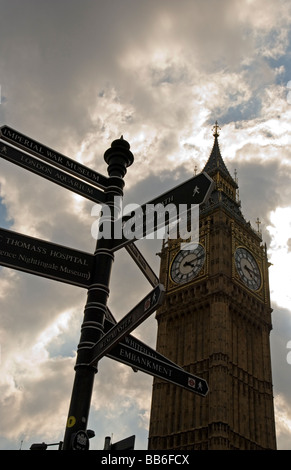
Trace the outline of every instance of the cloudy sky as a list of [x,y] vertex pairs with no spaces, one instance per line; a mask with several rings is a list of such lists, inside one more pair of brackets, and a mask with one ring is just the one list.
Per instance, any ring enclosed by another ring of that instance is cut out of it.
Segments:
[[[291,4],[288,0],[8,0],[0,0],[0,85],[1,89],[0,122],[104,174],[107,170],[102,154],[121,133],[130,144],[136,160],[126,174],[125,202],[142,203],[192,176],[195,168],[202,170],[213,145],[212,126],[217,119],[221,129],[219,141],[222,155],[231,173],[237,170],[243,214],[256,229],[255,218],[260,217],[263,237],[268,247],[273,317],[271,338],[278,449],[291,448],[291,346],[291,301],[290,297],[291,225]],[[28,449],[33,442],[53,443],[63,439],[74,375],[75,356],[87,290],[0,267],[1,318],[0,323],[1,367],[0,384],[0,449]],[[91,233],[93,203],[1,159],[0,184],[0,227],[91,253],[96,245]],[[91,442],[91,449],[102,449],[105,436],[110,435],[115,442],[135,433],[137,449],[147,449],[147,443],[152,377],[106,358],[100,362],[96,378],[88,428],[95,430],[96,436]],[[152,288],[124,249],[116,253],[110,288],[109,307],[119,320]],[[157,274],[159,265],[159,242],[148,240],[137,244]],[[155,348],[156,325],[154,315],[133,333],[145,342]]]

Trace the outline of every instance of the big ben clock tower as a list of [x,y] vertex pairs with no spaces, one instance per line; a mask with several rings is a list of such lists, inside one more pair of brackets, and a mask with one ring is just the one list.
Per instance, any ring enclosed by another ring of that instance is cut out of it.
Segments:
[[209,388],[208,396],[202,397],[155,377],[153,386],[148,448],[152,450],[253,450],[276,449],[276,445],[269,334],[272,329],[267,254],[259,231],[255,231],[244,219],[237,196],[238,186],[230,174],[222,158],[218,142],[218,123],[214,127],[214,144],[209,158],[203,170],[215,181],[215,187],[208,201],[200,207],[199,243],[190,250],[181,250],[181,240],[169,239],[163,246],[161,251],[160,280],[166,288],[165,300],[156,315],[158,325],[157,350],[183,368],[207,381]]

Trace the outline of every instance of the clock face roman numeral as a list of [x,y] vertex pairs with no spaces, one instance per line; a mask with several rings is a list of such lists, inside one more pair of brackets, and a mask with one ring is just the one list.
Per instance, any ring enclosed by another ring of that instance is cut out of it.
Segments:
[[183,250],[179,251],[173,261],[171,268],[170,273],[172,280],[176,283],[184,283],[188,282],[194,278],[200,271],[205,261],[205,251],[202,245],[197,245],[196,249],[190,250]]
[[248,288],[252,290],[258,290],[261,286],[261,275],[260,270],[256,261],[252,254],[248,250],[244,249],[246,248],[238,247],[235,253],[235,263],[237,271],[241,279]]

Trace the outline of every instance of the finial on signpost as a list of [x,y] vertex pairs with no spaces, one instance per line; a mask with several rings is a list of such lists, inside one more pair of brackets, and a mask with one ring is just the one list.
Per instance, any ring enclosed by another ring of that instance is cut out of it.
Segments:
[[130,166],[134,162],[134,157],[130,149],[130,144],[124,139],[122,134],[121,137],[115,140],[111,143],[111,147],[104,153],[104,159],[108,165],[108,171],[110,176],[112,170],[115,171],[117,164],[118,168],[118,172],[121,172],[124,176],[126,172],[126,168]]

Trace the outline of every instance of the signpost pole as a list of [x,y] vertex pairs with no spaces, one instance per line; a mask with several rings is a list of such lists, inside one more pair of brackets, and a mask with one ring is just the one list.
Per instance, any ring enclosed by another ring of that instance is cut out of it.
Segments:
[[84,311],[84,319],[82,324],[80,341],[78,346],[74,381],[64,439],[63,450],[72,450],[74,438],[79,431],[86,431],[87,424],[95,375],[98,370],[96,364],[90,365],[91,359],[90,355],[92,346],[102,338],[103,334],[105,315],[109,293],[109,284],[112,265],[114,258],[112,250],[113,243],[114,213],[114,196],[123,197],[124,177],[128,168],[133,162],[134,158],[129,149],[129,144],[122,137],[112,143],[110,148],[105,152],[104,158],[108,166],[108,173],[109,177],[108,186],[105,191],[106,203],[111,209],[111,238],[100,238],[97,242],[91,284],[88,289],[87,301]]

